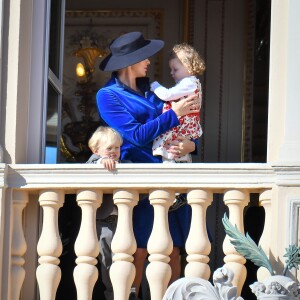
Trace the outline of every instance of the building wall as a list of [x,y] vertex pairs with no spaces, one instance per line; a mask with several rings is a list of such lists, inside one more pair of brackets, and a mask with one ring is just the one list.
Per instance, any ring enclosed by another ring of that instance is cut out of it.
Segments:
[[[41,144],[42,138],[43,94],[40,92],[43,88],[45,47],[43,36],[45,39],[45,15],[44,2],[33,1],[25,2],[23,1],[5,2],[4,5],[2,61],[2,71],[1,102],[1,132],[0,143],[3,149],[3,161],[6,163],[27,163],[40,162]],[[39,28],[41,36],[36,35]]]
[[286,2],[280,1],[274,1],[272,8],[271,38],[270,77],[270,93],[268,147],[268,161],[277,161],[294,162],[299,161],[300,145],[300,121],[296,107],[299,107],[299,97],[300,87],[297,79],[300,69],[300,59],[297,54],[300,44],[300,36],[299,19],[300,5],[299,1],[291,0]]
[[[38,0],[30,2],[20,1],[5,2],[4,9],[4,16],[1,78],[2,82],[1,91],[1,133],[0,142],[4,150],[4,163],[19,163],[40,162],[40,148],[42,136],[42,120],[43,108],[41,78],[44,74],[41,66],[44,62],[43,49],[44,42],[41,38],[45,37],[45,3]],[[297,81],[300,64],[298,50],[300,45],[299,32],[299,20],[300,4],[298,0],[272,0],[271,57],[270,80],[270,102],[268,152],[268,161],[284,169],[284,164],[299,165],[300,124],[299,111],[299,85]],[[281,187],[275,189],[272,200],[273,230],[271,241],[272,253],[275,259],[283,256],[285,245],[293,240],[289,235],[292,228],[289,222],[291,215],[289,208],[291,199],[300,200],[299,181],[288,181],[283,173],[276,183]],[[231,105],[221,112],[227,112],[224,117],[225,121],[220,123],[225,128],[228,136],[234,132],[235,116],[229,114],[233,105],[231,96],[238,92],[240,98],[241,92],[238,88],[234,93],[230,93],[236,78],[240,79],[242,68],[232,69],[231,64],[227,65],[225,74],[226,82],[229,86],[224,85],[224,92],[228,101],[225,105]],[[207,111],[206,119],[213,124],[214,118],[213,112],[220,94],[213,92],[215,76],[207,71],[206,90],[211,83],[211,94],[206,92],[212,106]],[[176,32],[171,25],[179,25],[171,20],[172,13],[168,11],[168,21],[164,26],[164,36],[170,39],[169,44],[180,35],[181,29]],[[220,58],[220,48],[215,50],[214,33],[221,30],[213,21],[209,33],[212,54]],[[236,48],[235,41],[229,40],[226,48],[227,58],[242,60],[241,52],[238,57],[229,51]],[[238,142],[239,138],[232,143],[230,139],[224,144],[224,154],[226,159],[231,158],[231,146]],[[216,134],[206,126],[208,136],[212,141],[210,146],[213,151],[217,145]],[[220,7],[221,1],[210,1],[210,11],[220,14]],[[207,56],[208,62],[208,70],[212,69],[219,70],[214,59]],[[204,37],[198,25],[194,32],[200,31],[199,36]],[[210,160],[217,158],[218,154],[214,151]],[[212,124],[210,127],[217,131],[219,125]],[[41,25],[37,30],[37,37],[33,33],[37,25]],[[164,81],[168,75],[168,71],[164,69]],[[194,44],[202,47],[201,39]],[[299,224],[299,214],[293,220]],[[240,108],[237,105],[235,115],[239,114]],[[159,2],[152,2],[148,5],[155,6]],[[233,14],[240,23],[240,16]],[[241,34],[241,29],[233,27]],[[174,2],[168,2],[172,8]],[[197,1],[197,8],[202,5]],[[217,77],[220,83],[220,72]],[[233,4],[230,12],[232,17]],[[208,147],[208,140],[204,147]],[[42,12],[37,10],[42,7]],[[299,232],[299,228],[294,229]]]

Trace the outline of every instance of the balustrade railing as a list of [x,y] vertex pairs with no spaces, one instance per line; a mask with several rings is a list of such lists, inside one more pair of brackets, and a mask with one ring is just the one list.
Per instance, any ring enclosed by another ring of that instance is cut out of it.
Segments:
[[[206,228],[206,210],[212,203],[214,193],[223,194],[223,200],[229,211],[229,220],[243,232],[243,212],[249,201],[249,193],[258,193],[260,204],[264,207],[267,221],[271,219],[271,193],[275,180],[275,173],[271,166],[264,164],[179,164],[174,166],[142,164],[119,165],[116,172],[110,172],[97,165],[3,165],[2,178],[0,188],[2,192],[1,202],[11,202],[12,211],[11,215],[2,215],[2,224],[11,223],[10,230],[11,240],[3,241],[7,245],[2,252],[10,256],[4,259],[2,274],[6,267],[10,275],[8,279],[10,290],[6,296],[3,289],[1,299],[35,299],[35,291],[21,292],[25,276],[30,276],[33,270],[27,270],[24,255],[26,251],[26,236],[23,227],[27,225],[23,213],[29,201],[38,201],[41,208],[40,234],[36,250],[39,256],[36,271],[36,277],[40,300],[54,300],[61,276],[60,257],[63,250],[58,228],[58,211],[64,204],[65,194],[76,194],[77,203],[82,213],[80,228],[74,248],[77,257],[74,272],[74,280],[77,292],[77,299],[92,299],[93,290],[99,274],[96,267],[99,250],[95,224],[97,208],[101,205],[103,193],[111,193],[118,208],[118,225],[112,244],[114,254],[111,272],[115,300],[127,300],[135,274],[133,257],[136,247],[132,226],[132,209],[138,203],[139,194],[149,193],[150,202],[154,209],[154,220],[153,229],[148,242],[149,262],[146,273],[151,293],[151,300],[161,300],[167,288],[171,273],[169,258],[173,246],[168,225],[168,210],[176,192],[187,193],[188,204],[192,210],[191,226],[186,244],[187,262],[185,269],[185,277],[196,277],[209,279],[211,271],[208,263],[211,247]],[[223,243],[224,261],[226,266],[235,272],[233,284],[237,286],[240,293],[246,277],[245,259],[237,253],[226,237]],[[268,253],[268,243],[271,232],[270,223],[266,222],[261,241],[262,248]],[[35,222],[39,222],[38,215]]]

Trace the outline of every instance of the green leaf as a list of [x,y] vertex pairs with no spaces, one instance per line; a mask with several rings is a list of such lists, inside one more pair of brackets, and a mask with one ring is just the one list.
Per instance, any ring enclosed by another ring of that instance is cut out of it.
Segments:
[[247,232],[246,236],[238,230],[237,225],[233,226],[225,213],[222,220],[223,224],[226,234],[230,237],[230,241],[234,248],[238,252],[247,259],[251,261],[256,265],[260,267],[266,267],[271,274],[274,275],[273,269],[268,258],[260,246],[257,246],[255,242],[252,239]]
[[286,247],[286,254],[282,256],[287,257],[286,261],[286,267],[284,270],[284,276],[288,268],[290,271],[293,267],[294,268],[298,269],[300,264],[300,247],[298,247],[295,245],[289,245],[287,249]]

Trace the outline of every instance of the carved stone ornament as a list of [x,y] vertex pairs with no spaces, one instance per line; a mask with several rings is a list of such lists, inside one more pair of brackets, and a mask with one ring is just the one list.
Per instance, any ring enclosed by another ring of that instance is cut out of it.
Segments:
[[213,275],[213,285],[208,281],[204,279],[198,278],[188,278],[188,277],[177,280],[171,284],[164,295],[163,300],[229,300],[243,300],[243,298],[236,296],[237,291],[236,287],[232,285],[233,275],[232,271],[224,267],[223,267],[216,270]]
[[257,299],[271,300],[277,300],[282,299],[293,300],[300,299],[300,285],[298,284],[290,278],[286,276],[278,275],[274,275],[276,276],[271,276],[266,279],[262,282],[256,282],[250,285],[252,292],[256,295]]

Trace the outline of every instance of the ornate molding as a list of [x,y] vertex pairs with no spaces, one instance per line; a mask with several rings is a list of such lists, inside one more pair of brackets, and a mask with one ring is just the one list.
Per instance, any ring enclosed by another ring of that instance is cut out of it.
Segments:
[[257,282],[253,283],[250,287],[252,291],[257,297],[257,299],[280,299],[295,300],[299,299],[300,293],[300,285],[288,277],[279,275],[274,275],[276,276],[271,276],[262,282]]
[[243,105],[243,111],[242,134],[242,149],[241,160],[244,162],[248,162],[252,160],[251,153],[252,121],[253,115],[252,111],[253,101],[253,75],[254,71],[255,35],[255,23],[256,19],[255,10],[256,9],[254,0],[249,0],[247,3],[247,25],[245,35],[247,36],[246,43],[245,68],[244,86]]
[[162,300],[183,300],[181,299],[190,300],[194,299],[229,300],[243,300],[243,298],[237,296],[237,288],[232,285],[233,275],[232,271],[224,267],[223,267],[216,270],[213,275],[213,285],[208,281],[201,278],[182,278],[174,282],[167,290]]
[[194,4],[194,0],[184,0],[183,7],[183,41],[189,44],[194,44],[194,10],[195,12]]
[[7,173],[8,169],[6,164],[2,163],[1,162],[0,160],[0,188],[6,187],[7,185]]

